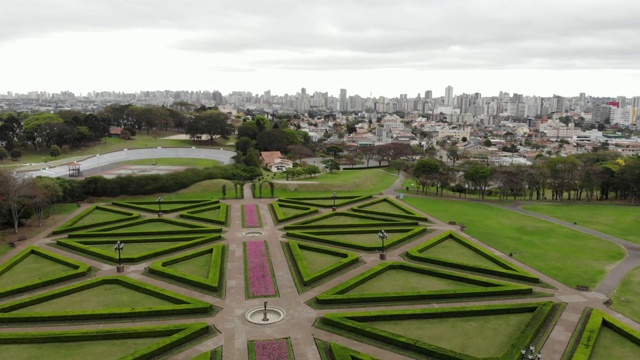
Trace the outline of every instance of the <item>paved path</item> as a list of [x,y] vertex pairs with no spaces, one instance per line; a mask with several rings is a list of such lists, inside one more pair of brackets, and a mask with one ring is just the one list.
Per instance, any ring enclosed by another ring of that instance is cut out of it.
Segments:
[[[225,230],[222,242],[229,246],[226,280],[226,299],[221,299],[144,276],[144,268],[157,259],[134,265],[126,265],[125,275],[142,281],[209,302],[223,309],[215,316],[175,319],[162,319],[122,323],[100,324],[96,323],[64,325],[70,329],[85,329],[199,322],[204,321],[220,330],[221,334],[216,336],[174,355],[171,359],[188,360],[205,351],[224,345],[224,359],[248,359],[247,341],[285,337],[291,338],[296,359],[320,360],[314,339],[336,342],[384,360],[391,359],[404,360],[408,358],[370,345],[355,341],[320,330],[312,326],[318,316],[331,312],[369,310],[373,308],[358,308],[322,310],[311,309],[304,302],[319,294],[381,263],[377,253],[360,253],[365,263],[303,294],[298,294],[281,245],[283,238],[282,226],[274,223],[268,206],[274,199],[253,199],[248,183],[244,189],[245,198],[240,200],[222,200],[231,205],[231,223]],[[539,301],[550,299],[569,304],[542,349],[545,359],[559,360],[585,306],[599,308],[640,331],[640,325],[626,318],[603,305],[604,296],[598,292],[581,292],[568,287],[464,234],[468,240],[485,247],[495,254],[538,276],[556,289],[536,288],[537,291],[550,293],[554,298],[524,298],[493,301],[479,301],[459,303],[424,303],[420,305],[375,307],[374,309],[391,309],[443,307]],[[269,298],[269,304],[286,310],[287,316],[280,322],[269,326],[251,324],[243,318],[247,310],[261,306],[264,299],[245,299],[243,253],[243,242],[257,239],[265,240],[268,245],[280,294],[279,298]],[[36,244],[44,248],[90,264],[97,270],[96,276],[115,275],[114,266],[81,257],[47,245],[56,239],[43,234],[26,241],[24,245]],[[389,260],[402,260],[400,255],[410,248],[445,231],[460,229],[430,217],[432,232],[386,252]],[[262,220],[262,229],[242,229],[240,206],[244,204],[257,204]],[[399,177],[392,187],[383,193],[394,198],[399,187],[403,179]],[[264,231],[265,235],[259,238],[244,237],[242,233],[249,230]],[[50,224],[49,232],[87,207],[83,205],[78,211],[55,224]],[[60,329],[55,325],[20,330],[38,331]],[[59,284],[37,291],[40,293],[68,285]],[[17,331],[15,327],[1,327],[0,332]],[[13,251],[0,259],[4,261],[17,253]],[[617,268],[623,273],[622,261]],[[347,210],[349,205],[338,210]],[[176,214],[165,214],[170,218]],[[603,283],[609,282],[610,275]],[[327,208],[321,212],[332,211]],[[8,299],[0,299],[2,303]]]

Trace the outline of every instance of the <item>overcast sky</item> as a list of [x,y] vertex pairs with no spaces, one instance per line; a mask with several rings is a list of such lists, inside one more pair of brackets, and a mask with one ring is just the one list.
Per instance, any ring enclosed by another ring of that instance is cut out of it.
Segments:
[[453,86],[454,94],[479,92],[486,96],[497,95],[499,91],[529,95],[551,95],[576,96],[581,92],[596,96],[640,96],[640,1],[529,0],[394,0],[228,0],[2,0],[0,7],[0,91],[26,92],[30,90],[87,92],[93,90],[137,91],[142,90],[219,90],[224,94],[236,90],[294,94],[304,86],[309,94],[318,91],[338,95],[340,87],[352,94],[397,97],[401,92],[412,96],[431,89],[434,96],[442,96],[447,85]]

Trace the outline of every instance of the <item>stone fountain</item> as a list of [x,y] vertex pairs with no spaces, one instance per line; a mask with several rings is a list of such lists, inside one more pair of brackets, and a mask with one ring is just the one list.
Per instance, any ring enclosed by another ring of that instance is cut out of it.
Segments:
[[245,317],[249,322],[256,324],[263,325],[272,324],[278,322],[284,318],[286,313],[283,309],[275,307],[268,307],[268,301],[264,301],[263,307],[254,308],[246,312]]

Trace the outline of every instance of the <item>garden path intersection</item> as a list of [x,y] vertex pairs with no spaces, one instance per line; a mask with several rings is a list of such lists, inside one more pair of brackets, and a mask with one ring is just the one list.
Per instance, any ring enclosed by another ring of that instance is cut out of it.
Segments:
[[[299,295],[281,243],[284,237],[282,225],[275,224],[268,205],[275,199],[253,199],[249,183],[244,188],[245,199],[221,200],[231,206],[229,226],[224,228],[222,240],[215,243],[225,243],[228,247],[226,270],[226,291],[224,299],[209,295],[144,275],[144,270],[158,258],[130,265],[126,263],[124,275],[143,282],[210,303],[221,309],[215,316],[203,317],[193,316],[189,317],[125,322],[111,322],[107,325],[95,322],[84,324],[74,323],[57,326],[50,325],[33,327],[15,326],[1,326],[0,332],[114,328],[137,326],[192,323],[204,321],[219,330],[220,334],[173,355],[171,359],[186,360],[222,345],[225,359],[249,359],[247,341],[290,338],[296,359],[321,360],[315,339],[334,342],[381,359],[411,359],[405,356],[328,332],[313,326],[317,317],[335,312],[397,309],[432,308],[496,304],[512,304],[551,300],[568,303],[542,349],[545,359],[560,359],[580,318],[584,308],[589,307],[599,309],[639,331],[640,325],[603,305],[607,295],[634,266],[616,267],[594,292],[583,292],[572,289],[463,233],[465,239],[535,275],[556,289],[534,287],[535,291],[550,293],[554,298],[523,298],[453,302],[423,302],[419,305],[383,306],[340,309],[314,309],[304,303],[309,300],[382,263],[378,253],[359,252],[365,264],[342,273],[328,281]],[[253,240],[265,240],[268,247],[279,297],[245,299],[244,242]],[[32,239],[22,242],[20,246],[35,245],[47,250],[90,265],[96,270],[95,277],[117,276],[115,266],[65,251],[60,248],[47,246],[54,240],[65,236],[49,237],[50,232],[91,206],[84,204],[74,213]],[[387,261],[405,261],[400,255],[412,248],[447,231],[459,231],[459,228],[439,221],[426,214],[431,222],[429,226],[430,232],[387,251]],[[262,306],[264,300],[268,300],[270,305],[286,310],[286,317],[280,322],[266,326],[249,323],[245,318],[245,311]],[[243,226],[242,205],[256,204],[262,227],[249,229]],[[0,299],[0,304],[18,298],[40,294],[68,286],[70,282],[61,283],[8,299]],[[247,237],[242,234],[250,230],[264,231],[264,237]],[[393,187],[383,193],[392,198],[397,195],[394,189],[400,188],[400,179]],[[0,257],[0,263],[4,263],[19,251],[13,251]],[[170,254],[188,253],[194,248]],[[174,218],[176,214],[163,214],[167,218]],[[320,213],[331,212],[331,208],[325,208]],[[337,210],[345,210],[352,206],[348,205]],[[573,224],[558,223],[567,227]],[[636,260],[627,262],[636,265]]]

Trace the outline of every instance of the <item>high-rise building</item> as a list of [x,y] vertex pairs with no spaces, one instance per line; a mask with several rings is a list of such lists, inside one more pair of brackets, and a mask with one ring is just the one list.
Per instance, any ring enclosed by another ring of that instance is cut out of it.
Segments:
[[345,89],[340,89],[339,102],[339,106],[338,110],[341,111],[347,111],[347,105],[348,107],[347,100],[347,90]]
[[427,90],[426,92],[425,90],[425,100],[431,100],[433,97],[432,92],[431,90]]
[[453,89],[451,86],[447,86],[445,89],[445,105],[447,106],[451,106],[453,102]]

